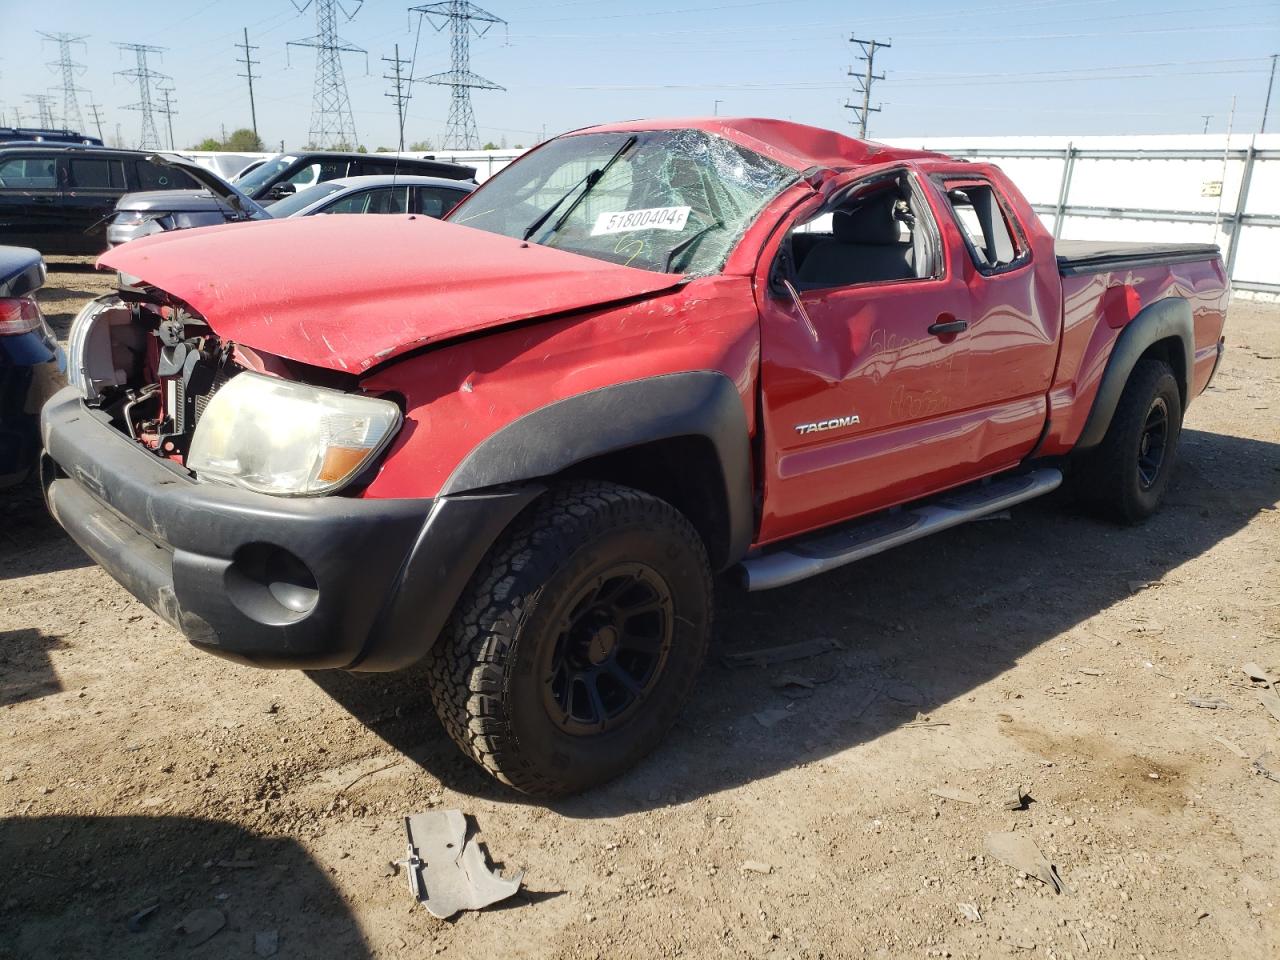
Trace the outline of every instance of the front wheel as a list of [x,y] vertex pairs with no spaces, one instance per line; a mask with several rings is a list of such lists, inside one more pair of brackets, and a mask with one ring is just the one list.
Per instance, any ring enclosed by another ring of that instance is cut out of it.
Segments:
[[1170,366],[1162,360],[1147,358],[1137,364],[1124,389],[1104,439],[1080,464],[1079,488],[1084,498],[1105,515],[1125,523],[1133,523],[1146,519],[1158,508],[1170,481],[1181,431],[1183,406],[1177,381]]
[[503,536],[472,581],[430,657],[431,694],[445,729],[460,747],[499,780],[527,794],[550,797],[581,791],[618,775],[651,750],[669,729],[692,687],[708,646],[712,608],[711,574],[703,543],[689,521],[666,501],[615,484],[583,482],[553,490]]

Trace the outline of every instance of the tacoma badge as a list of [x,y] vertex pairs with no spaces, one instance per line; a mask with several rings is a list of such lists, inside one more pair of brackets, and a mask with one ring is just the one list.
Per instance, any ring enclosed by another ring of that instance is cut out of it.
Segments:
[[860,424],[860,418],[857,414],[810,423],[800,424],[795,425],[796,433],[805,434],[843,428]]

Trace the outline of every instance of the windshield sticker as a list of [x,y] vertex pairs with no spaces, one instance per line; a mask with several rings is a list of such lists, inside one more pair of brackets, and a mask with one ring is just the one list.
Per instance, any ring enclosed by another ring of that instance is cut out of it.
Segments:
[[599,215],[591,232],[592,236],[606,235],[640,230],[653,229],[680,231],[684,229],[691,211],[691,206],[676,206],[616,212],[604,212]]

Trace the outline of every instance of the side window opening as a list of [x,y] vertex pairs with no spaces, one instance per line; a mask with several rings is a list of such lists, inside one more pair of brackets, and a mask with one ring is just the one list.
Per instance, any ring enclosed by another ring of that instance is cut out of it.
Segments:
[[971,254],[976,266],[985,271],[993,271],[1007,267],[1020,259],[1024,253],[993,187],[987,184],[966,183],[961,186],[947,185],[946,196],[958,223],[968,240]]
[[788,241],[798,288],[813,289],[933,278],[936,274],[932,238],[933,223],[926,208],[917,203],[905,175],[867,183],[846,194],[836,206],[793,228]]
[[72,189],[124,189],[123,164],[119,161],[89,158],[73,158],[68,161],[69,173],[67,186]]

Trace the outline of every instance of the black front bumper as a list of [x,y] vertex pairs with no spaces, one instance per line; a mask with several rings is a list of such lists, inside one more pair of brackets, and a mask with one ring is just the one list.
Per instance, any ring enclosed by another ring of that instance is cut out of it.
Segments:
[[541,491],[537,486],[434,499],[282,498],[197,480],[117,431],[70,388],[59,392],[42,411],[42,478],[50,511],[78,544],[136,597],[208,652],[260,666],[386,670],[403,667],[427,653],[473,572],[502,529]]

